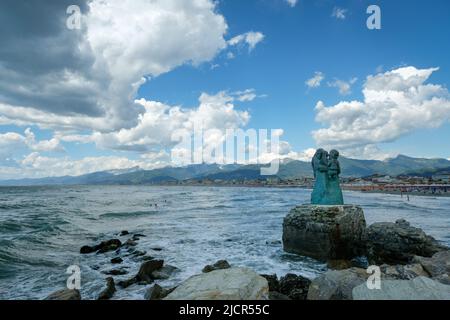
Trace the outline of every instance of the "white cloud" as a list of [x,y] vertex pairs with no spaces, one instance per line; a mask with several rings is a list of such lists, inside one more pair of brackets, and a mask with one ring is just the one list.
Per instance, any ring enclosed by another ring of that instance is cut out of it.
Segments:
[[342,20],[346,19],[346,15],[348,11],[347,9],[336,7],[334,7],[332,13],[332,17],[333,17],[337,19]]
[[353,78],[348,81],[344,81],[339,79],[335,79],[333,82],[329,82],[328,85],[330,87],[334,87],[339,89],[339,93],[342,95],[349,95],[351,92],[352,85],[355,84],[358,79],[357,78]]
[[447,89],[440,85],[425,83],[438,68],[420,69],[410,66],[393,70],[388,72],[367,77],[363,90],[364,101],[343,101],[333,106],[327,107],[320,100],[316,106],[317,115],[316,120],[328,127],[312,132],[317,145],[344,149],[346,155],[355,150],[361,153],[376,153],[376,157],[380,157],[377,145],[393,141],[418,129],[425,128],[437,128],[450,120],[450,95]]
[[290,7],[295,7],[297,5],[298,1],[299,0],[285,0],[288,4]]
[[264,40],[265,37],[263,33],[259,32],[255,32],[251,31],[234,37],[228,41],[228,45],[233,46],[245,44],[247,44],[249,48],[249,51],[251,51],[255,48],[257,44]]
[[314,76],[306,81],[305,84],[310,88],[315,88],[320,87],[321,83],[325,78],[325,75],[321,72],[315,72]]

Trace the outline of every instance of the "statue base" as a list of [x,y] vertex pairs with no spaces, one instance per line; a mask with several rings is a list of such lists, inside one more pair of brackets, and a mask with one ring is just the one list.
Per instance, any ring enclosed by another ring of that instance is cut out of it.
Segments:
[[363,211],[360,206],[352,205],[303,205],[293,209],[285,218],[283,224],[283,245],[286,252],[307,256],[322,261],[346,259],[351,259],[359,256],[364,253],[364,239],[366,223]]

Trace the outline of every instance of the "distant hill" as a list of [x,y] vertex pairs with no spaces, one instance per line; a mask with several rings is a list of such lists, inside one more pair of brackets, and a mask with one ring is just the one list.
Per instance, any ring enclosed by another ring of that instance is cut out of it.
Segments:
[[[195,179],[224,180],[246,180],[265,179],[269,177],[260,175],[261,165],[227,165],[223,166],[215,164],[201,164],[182,167],[169,167],[152,170],[144,170],[137,168],[99,172],[73,177],[69,176],[61,177],[51,177],[39,179],[27,179],[0,181],[0,186],[23,186],[46,185],[124,185],[157,184]],[[374,160],[360,160],[341,157],[342,177],[363,177],[377,174],[394,176],[403,175],[409,175],[426,176],[434,174],[442,170],[450,171],[450,161],[445,159],[432,159],[414,158],[402,155],[382,161]],[[312,177],[313,173],[310,163],[296,160],[283,160],[276,176],[282,179],[292,179],[306,177]]]

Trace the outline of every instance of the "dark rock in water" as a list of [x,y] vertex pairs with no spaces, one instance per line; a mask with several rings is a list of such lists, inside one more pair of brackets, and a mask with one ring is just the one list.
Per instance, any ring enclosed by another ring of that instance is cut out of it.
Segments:
[[304,277],[293,274],[288,274],[280,279],[279,284],[279,292],[287,296],[293,300],[306,300],[306,299],[311,281]]
[[269,291],[278,292],[280,288],[280,284],[278,278],[276,274],[271,275],[261,274],[261,276],[265,278],[268,282],[269,287]]
[[151,273],[152,279],[157,280],[164,280],[170,278],[171,275],[179,269],[175,267],[170,265],[165,265],[167,266],[163,266],[161,269],[154,271]]
[[95,246],[84,246],[80,249],[80,253],[83,254],[87,254],[92,253],[97,251],[97,253],[103,253],[116,250],[122,245],[121,241],[117,239],[113,239],[111,240],[105,241]]
[[308,205],[303,205],[293,209],[285,218],[283,224],[283,245],[286,252],[297,254],[314,258],[321,261],[336,260],[344,259],[348,260],[365,254],[364,239],[366,224],[364,214],[361,207],[352,205],[334,206]]
[[124,236],[129,235],[129,232],[126,230],[122,231],[121,230],[120,236]]
[[350,269],[335,271],[337,270],[328,271],[320,276],[313,280],[309,288],[307,299],[310,300],[353,300],[352,290],[356,287],[366,282],[369,275],[365,269],[352,268]]
[[123,269],[113,269],[111,270],[102,272],[105,274],[115,276],[128,274],[128,271]]
[[105,290],[101,292],[98,298],[98,300],[107,300],[111,299],[116,291],[115,283],[113,278],[111,277],[110,277],[106,279],[107,286]]
[[151,260],[145,262],[141,265],[140,269],[137,275],[138,281],[143,281],[149,283],[153,282],[153,278],[152,273],[155,271],[160,270],[163,266],[165,261],[161,260]]
[[152,249],[150,250],[157,251],[161,251],[164,249],[160,247],[153,247],[149,249]]
[[442,251],[435,254],[430,258],[415,256],[413,261],[420,264],[423,268],[433,279],[438,281],[444,284],[450,285],[450,251]]
[[63,289],[50,294],[47,298],[46,296],[45,300],[59,300],[63,301],[76,300],[81,300],[81,296],[79,290]]
[[413,227],[405,220],[398,220],[394,223],[385,222],[373,224],[367,228],[367,244],[368,258],[371,264],[406,264],[412,261],[414,256],[430,257],[440,251],[448,249],[440,244],[432,237],[425,234],[422,229]]
[[145,235],[141,234],[134,234],[132,238],[133,241],[137,241],[141,239],[139,238],[146,237]]
[[153,260],[156,258],[152,256],[143,256],[142,259],[144,261],[148,261]]
[[137,246],[137,242],[131,239],[128,239],[124,244],[125,247],[128,247]]
[[140,268],[136,276],[130,279],[123,281],[121,281],[117,284],[123,288],[126,288],[136,283],[143,284],[149,284],[153,282],[154,280],[152,273],[155,271],[160,270],[163,266],[165,261],[161,260],[151,260],[143,263]]
[[208,265],[203,268],[202,272],[204,273],[208,273],[212,271],[219,270],[227,269],[231,268],[230,264],[225,260],[220,260],[218,261],[212,265]]
[[111,263],[114,264],[119,264],[123,262],[123,259],[119,257],[118,257],[111,259]]
[[132,255],[138,257],[145,256],[147,252],[145,251],[141,251],[138,250],[134,251]]
[[145,300],[161,300],[166,297],[169,293],[168,291],[157,284],[154,285],[148,289],[144,296]]
[[93,247],[89,246],[84,246],[80,249],[80,253],[83,254],[88,254],[93,253],[97,250]]
[[269,300],[290,300],[292,299],[288,296],[275,291],[270,291],[269,294]]

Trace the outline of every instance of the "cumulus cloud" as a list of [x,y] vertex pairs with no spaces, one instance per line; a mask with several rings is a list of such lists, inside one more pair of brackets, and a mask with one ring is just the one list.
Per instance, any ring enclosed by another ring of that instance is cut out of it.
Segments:
[[231,46],[243,45],[244,44],[248,45],[249,51],[251,51],[255,48],[257,44],[264,40],[265,36],[263,33],[259,32],[255,32],[251,31],[234,37],[227,42]]
[[441,85],[425,83],[438,68],[420,69],[410,66],[374,75],[368,76],[365,82],[363,90],[364,101],[342,101],[335,105],[327,107],[321,100],[316,105],[317,116],[315,120],[327,126],[313,132],[313,136],[318,145],[322,146],[339,148],[355,153],[378,154],[377,157],[381,157],[377,144],[391,142],[418,129],[425,128],[437,128],[450,120],[450,95],[447,89]]
[[310,88],[316,88],[320,87],[321,83],[325,78],[325,75],[321,72],[315,72],[314,76],[306,81],[305,84]]
[[351,91],[352,85],[356,83],[358,79],[357,78],[353,78],[348,81],[340,80],[341,79],[336,79],[333,81],[328,83],[328,86],[331,87],[338,88],[340,94],[343,95],[347,95],[351,94]]
[[346,15],[348,11],[347,9],[336,7],[334,7],[332,13],[332,17],[333,17],[340,20],[344,20],[346,19]]
[[290,7],[295,7],[297,5],[298,1],[299,0],[285,0],[288,4]]

